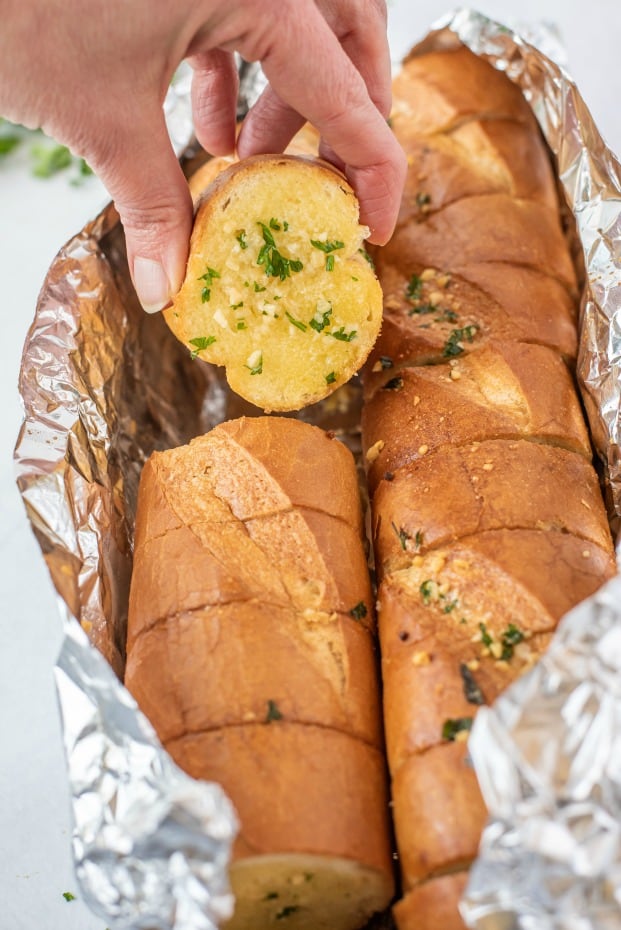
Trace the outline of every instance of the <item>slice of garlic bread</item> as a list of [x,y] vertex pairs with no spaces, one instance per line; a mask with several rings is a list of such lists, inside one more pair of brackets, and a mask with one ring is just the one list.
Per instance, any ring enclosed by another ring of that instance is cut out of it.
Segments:
[[358,223],[359,209],[354,192],[341,174],[315,159],[281,155],[257,156],[232,165],[218,176],[203,197],[196,216],[185,280],[172,306],[163,312],[169,326],[194,356],[224,367],[232,390],[266,411],[292,411],[322,399],[350,378],[362,366],[380,330],[382,307],[382,291],[362,247],[368,230]]

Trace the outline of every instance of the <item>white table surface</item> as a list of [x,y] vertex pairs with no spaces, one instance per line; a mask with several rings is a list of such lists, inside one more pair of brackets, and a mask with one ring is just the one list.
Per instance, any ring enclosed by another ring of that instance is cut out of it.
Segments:
[[[43,278],[58,249],[107,203],[106,193],[95,178],[79,188],[71,187],[65,174],[43,181],[30,176],[24,155],[17,152],[0,161],[0,265],[3,301],[0,351],[0,631],[0,930],[104,930],[105,924],[81,903],[71,863],[69,805],[52,671],[60,643],[60,624],[51,583],[14,485],[12,451],[22,417],[16,387],[21,351]],[[618,0],[500,0],[476,5],[483,12],[505,22],[555,22],[561,30],[568,53],[570,69],[612,150],[621,152],[621,121],[618,116],[621,97],[621,70],[618,65],[621,19]],[[389,28],[393,57],[397,61],[440,15],[451,8],[441,0],[389,0]],[[67,903],[61,895],[70,890],[78,899]]]

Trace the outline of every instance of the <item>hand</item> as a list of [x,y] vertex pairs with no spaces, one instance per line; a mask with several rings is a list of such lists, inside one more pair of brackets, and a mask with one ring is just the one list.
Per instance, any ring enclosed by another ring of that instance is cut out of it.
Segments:
[[237,80],[233,51],[249,61],[260,61],[271,84],[244,121],[237,145],[240,156],[283,149],[305,119],[313,123],[322,135],[321,153],[344,169],[361,202],[361,221],[371,228],[371,240],[381,244],[389,238],[395,223],[406,170],[405,157],[385,122],[390,108],[390,72],[383,0],[168,0],[92,0],[86,5],[78,0],[0,0],[0,114],[33,128],[39,127],[86,159],[110,191],[125,227],[130,271],[141,303],[150,312],[162,309],[179,288],[184,274],[193,217],[189,191],[167,134],[161,105],[174,71],[186,57],[194,68],[192,102],[198,139],[212,155],[234,151]]

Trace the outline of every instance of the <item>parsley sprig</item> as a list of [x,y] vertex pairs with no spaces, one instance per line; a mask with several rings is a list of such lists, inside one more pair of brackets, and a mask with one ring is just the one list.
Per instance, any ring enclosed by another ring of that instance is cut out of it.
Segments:
[[291,272],[300,272],[304,266],[301,261],[288,258],[282,255],[276,246],[275,240],[270,229],[280,230],[280,225],[272,217],[269,226],[259,220],[257,225],[261,226],[264,243],[259,252],[256,263],[263,266],[268,276],[278,277],[282,281],[291,276]]

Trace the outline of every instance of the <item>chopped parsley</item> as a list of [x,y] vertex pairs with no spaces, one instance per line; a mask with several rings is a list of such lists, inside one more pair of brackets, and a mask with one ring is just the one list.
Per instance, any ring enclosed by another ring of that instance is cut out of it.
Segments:
[[74,894],[68,891],[62,893],[63,898],[68,902],[75,900],[76,898]]
[[431,579],[427,579],[421,583],[419,590],[424,604],[427,605],[430,603],[434,592],[435,584]]
[[216,342],[216,337],[212,336],[205,336],[201,337],[197,337],[189,340],[190,345],[195,346],[191,353],[191,360],[195,359],[200,351],[204,350]]
[[281,720],[283,716],[278,707],[275,701],[269,699],[267,703],[266,723]]
[[493,642],[493,638],[487,629],[485,624],[483,622],[479,622],[479,627],[481,634],[481,641],[486,648],[489,648]]
[[[287,258],[279,252],[269,227],[259,220],[257,225],[261,226],[264,243],[258,254],[257,264],[264,266],[267,276],[278,277],[282,281],[291,276],[291,272],[300,272],[304,266],[301,261]],[[270,223],[271,229],[281,229],[272,217]]]
[[204,303],[210,301],[212,283],[214,278],[220,278],[220,273],[214,269],[208,266],[206,273],[199,277],[198,280],[206,282],[201,291],[201,301]]
[[364,248],[360,248],[358,251],[363,257],[373,270],[375,268],[373,258],[369,254]]
[[350,611],[349,609],[349,614],[352,618],[356,620],[360,620],[367,616],[367,608],[364,602],[360,601],[359,603],[354,606]]
[[415,535],[415,545],[416,549],[420,549],[423,543],[424,539],[424,535],[422,531],[418,530]]
[[235,310],[240,308],[244,306],[244,303],[245,302],[241,301],[237,303],[230,305],[230,309]]
[[311,328],[318,332],[322,332],[330,323],[330,317],[332,314],[332,305],[328,303],[328,309],[324,311],[318,310],[309,322]]
[[289,916],[295,912],[299,910],[299,906],[293,905],[287,905],[280,910],[275,916],[277,921],[285,918]]
[[8,154],[20,144],[20,138],[16,135],[5,135],[0,137],[0,157]]
[[414,273],[411,277],[405,289],[405,294],[408,299],[412,300],[416,300],[420,298],[422,291],[423,282],[420,276]]
[[56,145],[52,146],[37,144],[32,147],[31,152],[34,161],[33,168],[33,173],[36,177],[43,178],[48,178],[70,166],[72,162],[72,156],[68,148],[63,145]]
[[344,248],[344,242],[337,240],[329,240],[323,241],[310,239],[310,241],[313,246],[325,253],[329,253]]
[[332,371],[325,376],[326,384],[332,384],[336,382],[336,375],[334,371]]
[[246,238],[247,234],[245,229],[241,229],[236,232],[235,237],[239,244],[241,249],[244,250],[248,248],[248,244]]
[[243,320],[238,320],[236,324],[236,329],[238,330],[242,330],[246,329],[246,322]]
[[337,330],[333,331],[327,334],[340,341],[351,342],[357,335],[357,331],[353,330],[348,333],[346,333],[343,325]]
[[459,355],[464,351],[462,343],[466,341],[471,343],[478,330],[478,326],[474,323],[460,329],[453,329],[449,337],[445,344],[443,352],[444,357],[453,357]]
[[406,547],[407,541],[410,537],[409,535],[403,527],[398,528],[394,522],[392,522],[391,525],[399,540],[402,549],[405,551]]
[[460,663],[460,672],[462,680],[464,696],[469,703],[476,705],[481,705],[485,704],[485,699],[481,690],[475,679],[473,674],[465,663]]
[[404,381],[402,377],[396,376],[385,383],[382,387],[383,391],[384,390],[398,391],[402,389],[404,385]]
[[310,243],[316,248],[326,253],[325,266],[326,271],[332,272],[334,268],[334,255],[332,253],[337,250],[344,248],[344,242],[337,240],[329,240],[323,241],[310,239]]
[[285,315],[289,321],[296,327],[305,333],[307,330],[307,326],[305,323],[294,317],[287,311],[285,311]]
[[427,304],[422,304],[413,308],[408,311],[408,315],[424,315],[438,312],[440,308],[438,306],[431,303],[425,303]]
[[434,318],[434,322],[440,322],[438,323],[447,322],[457,322],[458,318],[458,314],[454,311],[450,309],[443,309],[440,316]]
[[473,717],[465,717],[461,718],[449,718],[444,721],[442,729],[442,740],[453,741],[456,739],[458,733],[465,731],[470,731],[472,726],[473,721]]
[[501,659],[508,660],[512,658],[514,653],[514,647],[524,640],[524,634],[515,624],[510,623],[505,631],[501,635],[502,650]]
[[259,285],[257,281],[253,282],[254,292],[257,293],[262,292],[266,290],[266,287]]
[[452,612],[459,604],[458,598],[454,598],[454,599],[446,603],[443,608],[443,613],[448,614]]

